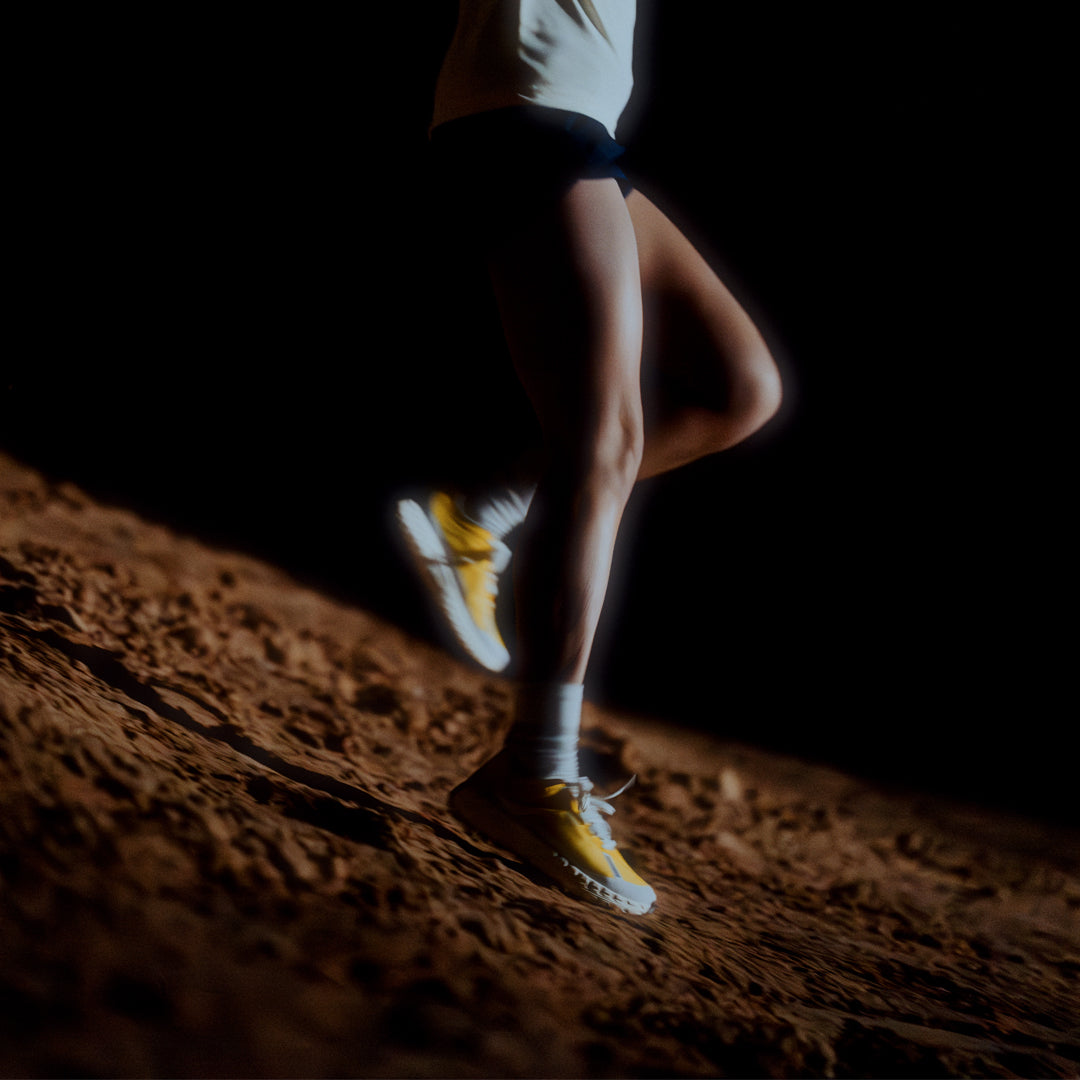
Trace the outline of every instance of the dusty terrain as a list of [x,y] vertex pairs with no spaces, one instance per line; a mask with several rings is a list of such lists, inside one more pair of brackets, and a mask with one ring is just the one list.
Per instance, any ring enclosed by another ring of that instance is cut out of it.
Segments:
[[300,585],[272,566],[183,537],[0,458],[0,1073],[11,1076],[947,1076],[1078,1076],[1080,1064],[1076,979],[1080,965],[1080,839],[1074,831],[876,787],[819,766],[589,708],[590,767],[603,786],[636,771],[639,783],[620,799],[615,832],[661,895],[656,914],[634,919],[570,900],[463,830],[444,810],[447,791],[491,752],[507,719],[508,688],[374,617]]

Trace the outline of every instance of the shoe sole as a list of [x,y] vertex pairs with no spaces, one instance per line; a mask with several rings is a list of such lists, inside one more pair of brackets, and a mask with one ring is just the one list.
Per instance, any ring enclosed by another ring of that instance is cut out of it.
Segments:
[[454,569],[446,563],[447,554],[435,528],[424,509],[411,498],[398,502],[396,514],[399,529],[415,566],[426,586],[429,597],[440,620],[451,632],[451,641],[487,670],[500,673],[509,665],[509,652],[477,631],[462,594]]
[[528,862],[573,896],[617,908],[626,914],[645,915],[655,908],[655,900],[642,904],[613,891],[576,867],[530,830],[516,824],[497,803],[466,783],[452,791],[449,798],[449,807],[454,816],[485,838]]

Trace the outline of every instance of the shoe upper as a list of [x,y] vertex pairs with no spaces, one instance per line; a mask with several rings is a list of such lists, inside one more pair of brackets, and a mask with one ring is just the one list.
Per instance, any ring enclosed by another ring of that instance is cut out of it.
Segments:
[[463,596],[471,617],[478,628],[503,646],[503,641],[495,618],[499,576],[510,560],[510,550],[486,529],[465,517],[452,497],[439,491],[430,498],[429,513],[440,532],[449,557],[459,579]]
[[655,899],[655,893],[628,863],[612,837],[606,818],[615,812],[610,800],[623,793],[630,783],[604,799],[594,795],[592,782],[585,776],[571,782],[521,777],[512,773],[505,750],[465,784],[480,787],[519,828],[523,828],[550,844],[552,849],[579,871],[610,889],[647,906]]
[[614,814],[609,802],[592,794],[593,785],[588,778],[582,777],[576,782],[550,784],[530,802],[514,801],[515,813],[531,818],[534,829],[542,831],[554,840],[562,854],[572,854],[575,865],[601,879],[614,879],[645,888],[647,884],[630,866],[612,838],[609,825],[604,816]]
[[422,499],[403,498],[397,502],[396,517],[401,536],[444,628],[450,632],[458,646],[485,668],[496,672],[505,669],[511,659],[496,622],[498,576],[510,562],[510,549],[484,528],[469,520],[460,510],[455,500],[446,493],[436,492]]

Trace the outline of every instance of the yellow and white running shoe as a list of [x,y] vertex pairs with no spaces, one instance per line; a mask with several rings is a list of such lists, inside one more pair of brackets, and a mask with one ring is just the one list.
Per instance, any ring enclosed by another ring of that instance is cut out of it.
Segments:
[[520,778],[512,770],[505,750],[452,792],[448,803],[453,814],[469,826],[530,863],[575,896],[608,905],[630,914],[647,914],[657,902],[654,890],[633,870],[615,844],[605,817],[615,813],[609,801],[630,786],[601,799],[592,794],[592,782],[585,776],[574,782]]
[[510,562],[510,549],[486,529],[467,518],[454,498],[445,492],[435,492],[423,499],[401,498],[396,507],[397,523],[414,564],[431,598],[437,613],[457,643],[477,662],[491,671],[501,671],[507,667],[510,657],[497,625],[496,614],[499,576]]

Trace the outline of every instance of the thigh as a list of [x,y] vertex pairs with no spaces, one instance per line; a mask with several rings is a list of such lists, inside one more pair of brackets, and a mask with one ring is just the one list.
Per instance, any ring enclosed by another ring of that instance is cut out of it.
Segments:
[[533,404],[548,446],[580,445],[583,438],[613,425],[640,427],[640,366],[642,331],[642,297],[636,237],[629,211],[618,185],[613,179],[578,180],[556,204],[502,240],[489,251],[489,268],[509,348],[519,376]]
[[666,393],[683,401],[718,409],[726,409],[741,383],[761,379],[765,366],[772,370],[772,361],[761,333],[721,279],[684,234],[641,192],[635,189],[626,200],[635,232],[648,322],[648,358],[650,380]]

